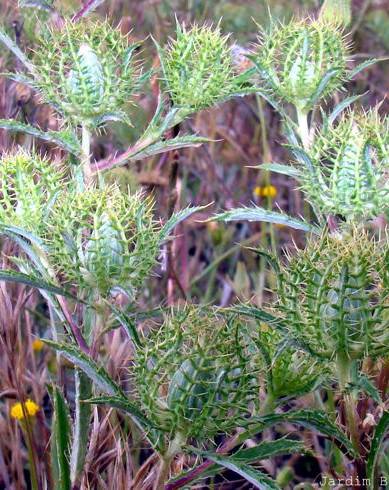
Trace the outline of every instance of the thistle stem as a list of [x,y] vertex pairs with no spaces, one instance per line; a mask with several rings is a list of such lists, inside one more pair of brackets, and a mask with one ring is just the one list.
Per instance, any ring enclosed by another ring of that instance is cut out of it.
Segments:
[[169,478],[170,468],[172,462],[174,458],[179,452],[185,440],[181,434],[177,433],[173,440],[170,442],[169,447],[165,454],[161,456],[160,464],[157,477],[154,485],[153,490],[164,490],[165,484]]
[[310,144],[310,135],[308,123],[308,114],[300,109],[296,108],[298,125],[300,137],[304,148],[306,150],[309,148]]
[[353,362],[345,353],[338,353],[337,358],[337,367],[339,386],[343,394],[346,422],[349,433],[355,450],[359,452],[360,448],[359,433],[355,400],[352,394],[347,392],[347,386],[352,380],[352,372]]
[[90,160],[91,142],[91,135],[89,129],[84,123],[82,126],[82,159],[81,166],[82,164],[83,184],[84,186],[88,184],[91,176]]

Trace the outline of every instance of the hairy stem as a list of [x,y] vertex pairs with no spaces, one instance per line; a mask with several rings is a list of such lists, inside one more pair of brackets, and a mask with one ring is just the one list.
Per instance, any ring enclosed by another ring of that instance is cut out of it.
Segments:
[[84,123],[82,126],[82,160],[81,164],[82,166],[83,186],[85,186],[89,183],[91,176],[90,160],[91,142],[91,135],[89,129]]

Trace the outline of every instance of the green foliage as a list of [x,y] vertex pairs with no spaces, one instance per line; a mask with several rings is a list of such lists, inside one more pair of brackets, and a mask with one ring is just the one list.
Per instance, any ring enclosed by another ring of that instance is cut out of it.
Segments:
[[388,209],[389,203],[389,187],[386,176],[389,168],[389,118],[380,119],[376,110],[372,110],[366,113],[355,113],[351,112],[343,116],[340,121],[335,127],[329,124],[318,133],[309,152],[312,167],[301,173],[302,188],[311,202],[325,214],[340,215],[349,221],[360,221],[375,217]]
[[65,283],[79,284],[91,289],[96,289],[105,297],[114,287],[119,286],[127,291],[132,298],[156,261],[160,238],[159,229],[152,216],[153,201],[139,193],[129,194],[122,192],[116,185],[102,189],[90,188],[81,194],[71,190],[62,194],[56,202],[48,226],[47,243],[50,259]]
[[76,22],[66,21],[61,29],[51,27],[44,30],[33,58],[34,64],[39,75],[35,80],[35,84],[41,93],[45,101],[51,104],[72,121],[93,127],[100,123],[100,118],[110,113],[114,113],[123,108],[136,89],[139,81],[139,74],[133,59],[134,52],[137,46],[128,44],[127,38],[117,29],[113,29],[107,22],[88,20]]
[[302,112],[308,112],[318,100],[328,96],[341,87],[346,77],[346,64],[348,52],[348,47],[341,31],[335,24],[325,20],[309,20],[293,20],[287,24],[272,22],[269,30],[261,32],[260,42],[252,59],[255,63],[260,75],[261,81],[268,89],[278,97],[293,104]]
[[389,336],[389,327],[385,312],[388,290],[388,244],[387,237],[380,241],[368,236],[367,232],[356,228],[351,234],[339,234],[323,236],[320,241],[311,241],[305,250],[297,252],[282,269],[278,291],[278,301],[274,310],[282,312],[289,332],[289,336],[308,346],[310,351],[323,358],[332,359],[338,354],[344,355],[350,359],[362,359],[368,356],[377,356],[387,351]]
[[172,438],[180,434],[184,439],[191,438],[202,440],[212,438],[216,433],[228,431],[243,423],[256,401],[257,381],[258,374],[252,366],[241,324],[238,320],[231,318],[227,320],[215,314],[210,317],[193,308],[188,307],[166,316],[164,323],[150,332],[142,348],[137,350],[132,371],[137,397],[143,410],[155,425],[170,433]]
[[159,49],[164,79],[172,100],[175,105],[186,108],[190,112],[210,107],[242,90],[243,86],[234,67],[232,51],[228,44],[229,36],[222,36],[219,27],[193,25],[189,29],[177,23],[176,38],[171,40],[169,44],[164,50]]
[[40,235],[46,228],[46,218],[55,200],[57,194],[63,186],[63,173],[46,159],[34,154],[20,150],[14,154],[4,154],[0,160],[0,222],[4,225],[17,226]]

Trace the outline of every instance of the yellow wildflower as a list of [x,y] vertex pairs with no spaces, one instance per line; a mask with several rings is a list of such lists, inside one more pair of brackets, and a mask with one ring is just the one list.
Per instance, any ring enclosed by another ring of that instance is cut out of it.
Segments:
[[[10,412],[11,417],[15,419],[20,421],[25,418],[25,414],[30,417],[34,417],[40,409],[40,406],[30,399],[27,399],[25,403],[17,402],[12,405]],[[24,404],[24,410],[22,409]]]
[[267,185],[262,187],[261,186],[257,186],[255,187],[253,192],[254,196],[266,198],[267,197],[271,199],[275,198],[277,195],[277,189],[275,186],[271,185]]
[[44,345],[44,342],[40,339],[34,339],[32,343],[32,348],[34,352],[39,352],[43,349]]

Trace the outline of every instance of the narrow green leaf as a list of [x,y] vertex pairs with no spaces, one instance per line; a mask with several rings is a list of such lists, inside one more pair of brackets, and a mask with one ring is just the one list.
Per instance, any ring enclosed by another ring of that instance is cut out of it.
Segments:
[[267,323],[271,326],[280,327],[285,331],[285,327],[283,324],[283,320],[257,307],[243,304],[238,304],[240,305],[235,305],[228,308],[228,311],[236,314],[245,316],[253,318],[261,322]]
[[280,174],[289,176],[297,179],[301,178],[301,171],[293,166],[276,163],[265,163],[255,166],[250,166],[249,168],[257,169],[261,170],[274,172]]
[[0,42],[4,44],[19,60],[26,68],[29,72],[35,75],[36,71],[34,65],[30,62],[26,56],[20,49],[15,42],[15,41],[10,38],[4,31],[0,30]]
[[233,471],[244,478],[256,488],[263,490],[280,490],[280,488],[274,480],[264,473],[241,461],[233,456],[226,456],[213,452],[202,451],[192,447],[190,447],[191,452],[208,459],[223,467]]
[[113,314],[125,331],[129,339],[138,347],[142,345],[142,343],[139,337],[136,327],[136,322],[135,318],[130,317],[123,312],[118,309],[113,305],[109,303],[109,307],[113,313]]
[[53,293],[62,296],[69,297],[75,300],[74,296],[65,290],[51,283],[46,281],[39,277],[11,270],[0,270],[0,281],[20,283],[35,288]]
[[52,466],[56,471],[54,472],[55,482],[55,488],[62,490],[70,490],[71,485],[69,459],[70,445],[70,420],[69,411],[66,402],[61,393],[58,387],[54,386],[51,392],[53,403],[53,409],[51,453]]
[[370,397],[377,403],[380,404],[383,402],[380,393],[378,389],[370,379],[366,375],[362,373],[358,373],[358,377],[355,383],[350,384],[351,390],[356,389],[365,393]]
[[278,414],[271,414],[261,417],[257,417],[253,418],[253,425],[246,431],[239,435],[239,441],[243,443],[246,440],[263,431],[265,428],[273,426],[280,423],[291,423],[301,425],[310,429],[313,429],[339,442],[350,454],[355,455],[352,443],[347,437],[329,418],[325,413],[318,410],[299,410]]
[[370,481],[369,490],[378,490],[379,486],[378,480],[379,472],[379,460],[384,443],[385,437],[389,432],[389,411],[385,411],[378,424],[376,427],[375,432],[373,438],[371,442],[371,446],[370,451],[367,462],[367,477]]
[[206,204],[205,206],[189,207],[183,209],[172,215],[164,225],[161,230],[160,234],[160,238],[161,242],[166,241],[169,237],[174,228],[180,223],[192,215],[203,210],[208,207]]
[[105,370],[104,368],[98,365],[95,361],[90,358],[74,345],[59,343],[49,340],[44,340],[45,343],[59,352],[69,361],[82,370],[101,390],[107,394],[125,398],[125,396],[121,389]]
[[198,147],[205,143],[212,141],[207,138],[198,136],[190,135],[184,136],[178,136],[172,139],[164,141],[158,141],[148,146],[144,149],[130,157],[132,161],[138,160],[162,153],[175,150],[192,147]]
[[352,80],[355,76],[366,68],[367,68],[379,62],[383,61],[387,61],[389,58],[387,57],[383,57],[379,58],[375,58],[367,60],[366,61],[359,64],[353,69],[349,72],[347,78],[348,80]]
[[307,105],[309,107],[313,107],[317,102],[320,98],[328,85],[331,81],[338,73],[338,69],[334,68],[327,71],[322,78],[315,92],[310,99]]
[[55,144],[72,154],[79,157],[81,154],[81,147],[75,135],[69,131],[43,131],[30,125],[15,121],[0,119],[0,128],[15,132],[20,132],[28,134],[42,140]]
[[209,220],[220,221],[243,221],[245,220],[253,222],[266,222],[285,225],[295,229],[314,233],[319,235],[320,231],[319,229],[306,223],[305,221],[291,217],[282,213],[272,211],[256,206],[250,208],[246,207],[233,209],[217,215]]
[[331,126],[332,125],[338,116],[348,107],[356,101],[365,95],[366,94],[361,94],[359,95],[351,96],[346,98],[334,107],[331,113],[328,117],[328,122]]
[[92,396],[92,383],[88,376],[82,371],[76,368],[74,373],[75,379],[75,419],[70,461],[70,466],[72,487],[75,487],[83,470],[88,447],[91,416],[91,406],[84,402]]

